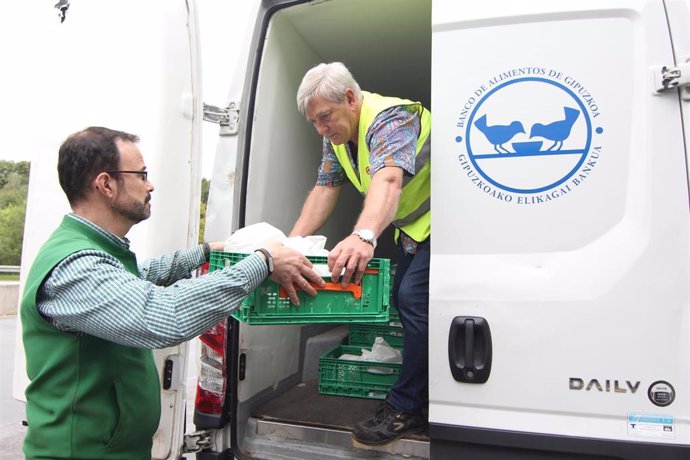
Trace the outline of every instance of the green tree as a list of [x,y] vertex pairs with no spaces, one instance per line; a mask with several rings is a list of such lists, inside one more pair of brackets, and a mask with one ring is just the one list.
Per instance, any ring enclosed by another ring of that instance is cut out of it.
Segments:
[[12,176],[18,177],[23,184],[28,184],[30,166],[30,162],[24,161],[16,162],[4,160],[0,160],[0,189],[4,188]]
[[21,260],[25,214],[25,202],[20,204],[14,204],[0,209],[0,265],[21,265]]
[[28,161],[16,162],[0,160],[0,265],[19,265],[21,261],[22,246],[30,165]]
[[202,178],[201,189],[200,219],[199,232],[199,238],[198,236],[199,243],[202,243],[204,238],[205,224],[205,219],[209,193],[210,183],[209,179]]
[[28,182],[22,177],[16,173],[10,173],[5,179],[5,183],[4,187],[0,188],[0,209],[3,209],[9,206],[26,204],[26,202],[28,187]]
[[201,202],[205,204],[209,203],[208,202],[208,199],[210,186],[210,182],[208,179],[202,178],[201,189]]

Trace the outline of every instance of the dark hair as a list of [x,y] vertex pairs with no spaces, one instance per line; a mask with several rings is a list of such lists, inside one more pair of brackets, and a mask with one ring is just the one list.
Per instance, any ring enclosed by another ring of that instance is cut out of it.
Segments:
[[102,127],[89,127],[71,135],[64,141],[59,150],[58,165],[59,182],[70,203],[74,204],[87,196],[89,183],[101,172],[119,169],[120,154],[116,143],[118,139],[135,143],[139,141],[139,137],[135,135]]

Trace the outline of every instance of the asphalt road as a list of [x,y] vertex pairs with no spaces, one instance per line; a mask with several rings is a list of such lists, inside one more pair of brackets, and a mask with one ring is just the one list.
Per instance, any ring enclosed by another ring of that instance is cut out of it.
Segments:
[[5,316],[0,318],[0,354],[2,374],[0,378],[0,460],[17,460],[23,458],[21,447],[26,428],[22,424],[24,417],[24,404],[14,399],[12,395],[12,381],[14,361],[16,325],[17,316]]

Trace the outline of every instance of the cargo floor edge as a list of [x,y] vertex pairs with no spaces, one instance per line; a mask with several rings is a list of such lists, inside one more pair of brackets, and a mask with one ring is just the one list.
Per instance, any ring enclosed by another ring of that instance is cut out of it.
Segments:
[[244,448],[254,453],[257,458],[286,459],[329,459],[352,458],[352,451],[363,457],[377,456],[377,452],[393,453],[410,460],[424,460],[429,458],[429,443],[426,433],[410,435],[385,446],[371,447],[359,444],[352,439],[351,432],[352,426],[373,414],[380,402],[377,400],[318,394],[318,381],[310,380],[297,385],[253,411],[247,428]]
[[647,460],[653,459],[680,460],[690,458],[690,446],[630,441],[622,441],[553,435],[488,429],[430,423],[429,435],[432,440],[431,447],[431,457],[435,460],[466,458],[474,460],[508,460],[512,459],[549,460]]

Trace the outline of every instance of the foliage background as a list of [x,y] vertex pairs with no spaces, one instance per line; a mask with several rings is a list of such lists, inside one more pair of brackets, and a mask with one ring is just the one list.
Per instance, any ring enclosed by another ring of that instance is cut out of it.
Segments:
[[[30,166],[28,161],[13,162],[13,161],[0,160],[0,265],[20,265],[22,249]],[[209,191],[209,180],[203,178],[202,182],[200,214],[200,221],[199,242],[203,242],[206,208]]]
[[26,161],[17,162],[0,160],[0,265],[20,265],[23,239],[23,234],[30,167],[30,163]]
[[201,190],[200,218],[199,243],[202,243],[204,238],[205,222],[205,218],[207,206],[209,191],[210,181],[202,177]]

